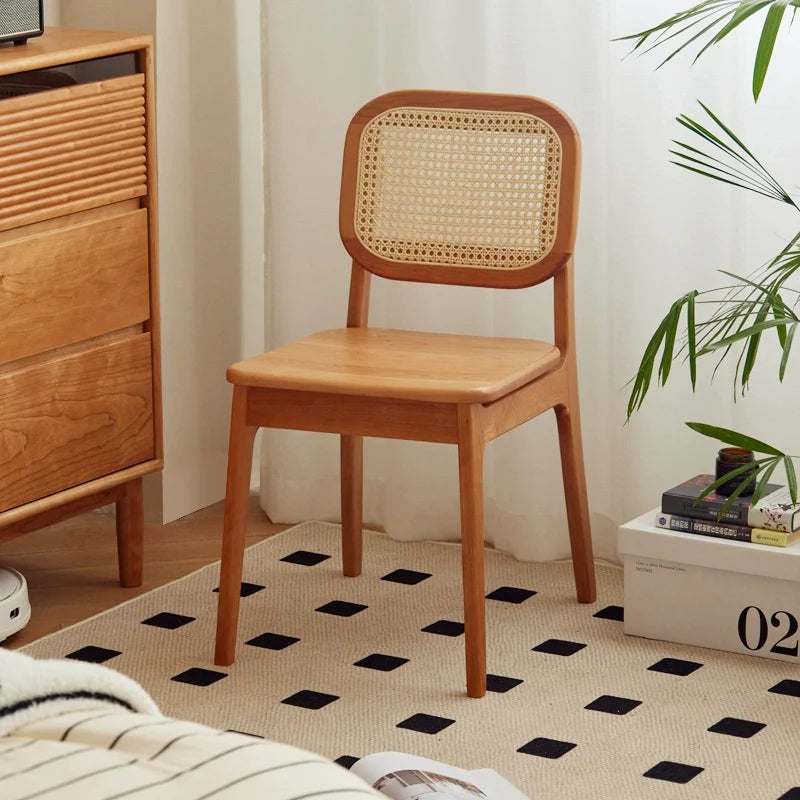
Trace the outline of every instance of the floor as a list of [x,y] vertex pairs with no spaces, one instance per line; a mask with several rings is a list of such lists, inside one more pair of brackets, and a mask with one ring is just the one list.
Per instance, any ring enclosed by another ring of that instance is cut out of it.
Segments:
[[[14,649],[192,572],[220,559],[223,501],[164,526],[156,524],[145,524],[144,579],[142,586],[135,588],[122,588],[118,582],[115,526],[113,513],[95,512],[73,518],[4,543],[0,549],[0,564],[18,569],[26,578],[33,612],[28,626],[2,643],[5,648]],[[273,524],[259,507],[257,496],[251,496],[247,543],[253,544],[291,526]]]

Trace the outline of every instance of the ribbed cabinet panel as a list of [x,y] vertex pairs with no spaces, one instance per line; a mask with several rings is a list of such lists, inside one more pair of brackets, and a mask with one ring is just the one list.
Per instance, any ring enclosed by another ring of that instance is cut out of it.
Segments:
[[138,74],[57,89],[0,101],[0,230],[5,230],[147,194],[145,146],[145,102],[144,75]]

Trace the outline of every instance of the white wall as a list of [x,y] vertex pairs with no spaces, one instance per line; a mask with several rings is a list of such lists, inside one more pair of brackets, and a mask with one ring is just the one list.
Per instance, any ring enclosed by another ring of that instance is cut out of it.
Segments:
[[60,25],[60,0],[44,0],[44,6],[43,10],[45,26],[56,26]]
[[169,522],[223,498],[224,492],[230,394],[224,371],[230,363],[264,349],[264,267],[262,149],[259,0],[233,0],[224,4],[208,0],[60,0],[60,22],[63,26],[152,32],[155,36],[159,188],[160,259],[165,470],[148,485],[149,517],[160,500],[162,521]]

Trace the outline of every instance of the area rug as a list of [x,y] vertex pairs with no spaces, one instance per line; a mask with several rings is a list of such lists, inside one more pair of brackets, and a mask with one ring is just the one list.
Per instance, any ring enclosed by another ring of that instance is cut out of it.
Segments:
[[209,567],[23,648],[30,656],[80,658],[116,668],[141,683],[165,714],[270,738],[311,749],[347,765],[367,753],[386,750],[410,752],[467,768],[493,767],[532,798],[613,800],[659,798],[798,800],[800,796],[800,671],[789,663],[626,636],[623,631],[622,569],[598,563],[598,601],[590,606],[576,603],[570,563],[527,564],[495,551],[486,550],[489,692],[482,700],[465,697],[459,545],[397,542],[380,533],[365,533],[363,574],[357,578],[342,577],[338,525],[309,521],[247,549],[236,664],[225,669],[213,665],[213,647],[219,565]]

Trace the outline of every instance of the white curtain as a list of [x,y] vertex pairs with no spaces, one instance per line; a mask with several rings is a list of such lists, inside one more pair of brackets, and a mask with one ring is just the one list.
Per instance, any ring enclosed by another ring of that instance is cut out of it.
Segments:
[[[437,88],[529,94],[553,100],[573,118],[582,136],[584,157],[582,199],[576,255],[577,344],[586,469],[596,556],[617,561],[616,534],[618,524],[659,504],[661,491],[696,473],[712,471],[718,445],[687,430],[684,419],[741,427],[754,435],[793,447],[784,419],[792,407],[797,369],[779,391],[774,369],[760,369],[754,396],[735,404],[726,373],[709,386],[710,370],[703,373],[694,396],[683,373],[665,390],[655,391],[629,425],[625,426],[626,386],[650,335],[672,300],[689,289],[719,285],[714,269],[748,271],[777,250],[791,220],[765,202],[670,166],[667,149],[680,130],[673,118],[680,113],[697,114],[699,97],[741,132],[777,172],[788,167],[798,115],[792,68],[779,53],[758,108],[748,94],[754,35],[741,35],[691,67],[686,57],[656,72],[658,57],[623,59],[630,46],[611,40],[656,22],[689,5],[688,0],[559,0],[263,0],[268,229],[269,346],[278,346],[315,331],[344,325],[350,262],[338,238],[337,211],[343,135],[353,112],[374,95],[401,88]],[[485,468],[487,541],[524,560],[550,560],[569,556],[554,414],[548,413],[489,444]],[[459,526],[456,448],[452,446],[368,439],[365,448],[365,520],[399,539],[458,539]],[[543,287],[509,292],[397,283],[374,280],[370,323],[376,326],[542,338],[552,337],[551,294]],[[261,496],[263,508],[273,521],[339,520],[337,436],[265,430],[262,447]],[[787,182],[799,176],[784,169]]]

